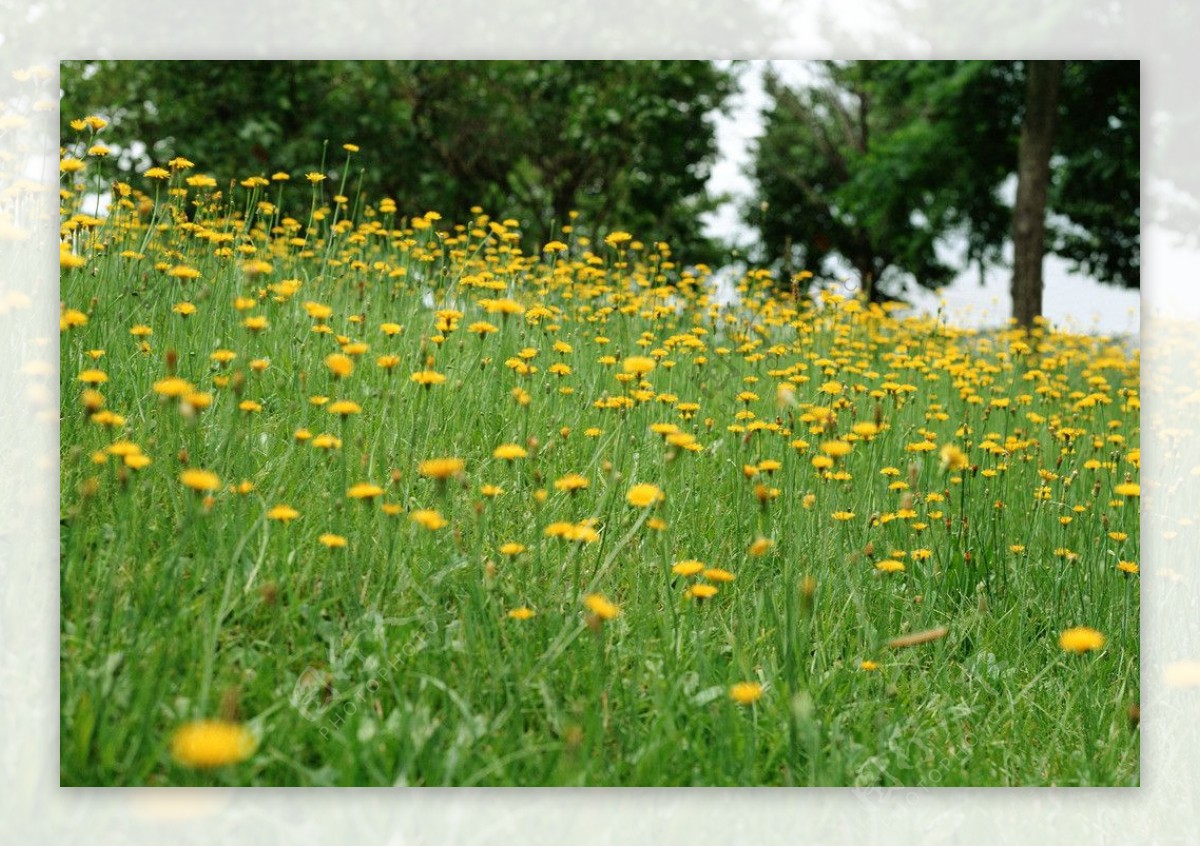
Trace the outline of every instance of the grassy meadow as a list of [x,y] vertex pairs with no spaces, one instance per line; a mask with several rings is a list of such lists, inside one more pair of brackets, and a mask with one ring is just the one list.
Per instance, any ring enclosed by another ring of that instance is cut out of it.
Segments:
[[89,205],[111,183],[103,151],[63,159],[61,277],[61,782],[65,785],[443,786],[862,786],[1137,785],[1139,780],[1139,355],[1121,342],[1039,328],[977,331],[836,295],[793,296],[808,284],[751,268],[730,303],[714,300],[711,274],[645,233],[601,232],[588,239],[568,221],[557,240],[523,251],[518,222],[478,211],[461,222],[373,197],[357,180],[352,144],[340,177],[206,175],[180,158],[117,185],[104,218]]

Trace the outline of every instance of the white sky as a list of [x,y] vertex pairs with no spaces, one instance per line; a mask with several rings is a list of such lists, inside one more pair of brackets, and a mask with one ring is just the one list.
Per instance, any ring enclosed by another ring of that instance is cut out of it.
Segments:
[[[741,75],[741,91],[734,99],[728,116],[717,116],[716,125],[719,155],[708,184],[711,193],[728,193],[735,197],[707,220],[707,232],[745,246],[753,241],[753,233],[741,221],[737,206],[753,194],[753,186],[745,171],[749,164],[751,142],[763,132],[762,111],[768,104],[761,78],[767,61],[748,62]],[[1089,276],[1069,273],[1067,263],[1055,257],[1047,257],[1044,267],[1044,314],[1057,325],[1106,334],[1138,334],[1140,292],[1101,284]],[[950,321],[967,326],[992,326],[1005,322],[1012,313],[1008,292],[1009,272],[1005,267],[988,271],[981,287],[978,271],[973,268],[936,293],[921,288],[906,295],[918,310],[932,312],[943,306]],[[769,61],[784,80],[796,85],[812,78],[811,64],[804,61]],[[1178,252],[1178,258],[1194,258],[1187,251],[1175,251],[1167,233],[1146,227],[1144,248],[1151,244],[1168,255]],[[1192,306],[1200,316],[1200,294]]]

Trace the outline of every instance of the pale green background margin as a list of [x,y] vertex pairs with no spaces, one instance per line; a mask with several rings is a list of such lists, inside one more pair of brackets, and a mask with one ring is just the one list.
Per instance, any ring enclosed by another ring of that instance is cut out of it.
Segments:
[[[1200,720],[1200,661],[1196,522],[1200,517],[1200,453],[1196,417],[1200,387],[1200,257],[1194,245],[1179,245],[1173,231],[1195,231],[1200,170],[1192,153],[1200,106],[1194,18],[1186,2],[1114,0],[907,0],[903,2],[790,2],[786,0],[539,0],[355,2],[351,0],[209,0],[203,3],[68,2],[64,0],[0,1],[0,210],[19,211],[23,227],[0,221],[0,842],[45,843],[941,843],[1197,843],[1200,839]],[[58,788],[57,329],[57,67],[61,58],[461,58],[1130,58],[1143,60],[1143,218],[1146,222],[1143,295],[1143,723],[1141,789],[820,790],[139,790]]]

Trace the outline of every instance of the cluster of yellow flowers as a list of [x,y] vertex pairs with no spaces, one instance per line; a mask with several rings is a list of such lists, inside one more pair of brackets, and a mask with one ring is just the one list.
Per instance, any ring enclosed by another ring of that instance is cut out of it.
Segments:
[[[826,293],[804,301],[787,295],[769,270],[751,270],[737,284],[737,303],[724,307],[711,296],[710,269],[678,265],[666,244],[646,245],[619,231],[592,241],[572,231],[526,254],[517,221],[495,221],[478,209],[466,223],[446,227],[437,213],[397,220],[393,203],[363,204],[357,220],[320,194],[326,174],[306,175],[314,200],[308,221],[290,217],[250,179],[235,200],[209,179],[187,178],[192,163],[179,158],[143,174],[151,194],[119,188],[105,220],[79,212],[81,159],[62,159],[63,362],[78,386],[92,466],[121,462],[120,485],[161,471],[212,514],[295,465],[302,485],[262,506],[275,531],[301,532],[335,556],[369,540],[330,524],[346,512],[312,493],[331,486],[373,514],[400,516],[431,534],[452,527],[513,561],[562,541],[586,545],[643,527],[652,534],[694,519],[672,508],[693,473],[746,505],[735,561],[727,547],[718,566],[687,558],[666,565],[688,601],[720,603],[742,558],[777,556],[783,514],[810,513],[822,536],[869,548],[862,556],[884,586],[981,556],[1029,559],[1023,520],[1000,523],[1008,507],[1054,516],[1055,540],[1041,555],[1074,561],[1073,545],[1125,578],[1135,575],[1139,356],[1117,341],[1039,330],[963,331],[883,305]],[[249,756],[254,742],[238,727],[202,722],[180,731],[173,752],[186,765],[209,766]],[[118,331],[103,292],[88,287],[85,269],[102,267],[142,286],[137,322]],[[506,508],[529,524],[522,541],[511,540],[512,524],[476,524],[487,502],[519,492],[522,502]],[[617,620],[623,607],[594,590],[574,599],[596,626]],[[1100,649],[1106,640],[1092,629],[1063,631],[1061,648],[1074,654]],[[969,497],[1006,529],[984,536],[967,524],[962,503]],[[536,617],[536,581],[529,581],[524,601],[504,613],[518,623]],[[764,695],[762,683],[738,682],[728,693],[737,704],[752,705]],[[172,438],[176,425],[228,430],[228,439]],[[272,445],[272,464],[249,461],[257,439]],[[612,465],[625,450],[639,452],[630,477]],[[86,491],[104,483],[88,470]]]

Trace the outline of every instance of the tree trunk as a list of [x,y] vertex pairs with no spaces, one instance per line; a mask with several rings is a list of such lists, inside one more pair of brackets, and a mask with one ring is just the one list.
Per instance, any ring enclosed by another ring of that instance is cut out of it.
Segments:
[[1014,265],[1011,289],[1013,316],[1021,327],[1030,327],[1042,311],[1043,280],[1042,269],[1045,243],[1045,211],[1050,178],[1050,160],[1057,120],[1059,93],[1064,63],[1060,61],[1031,61],[1026,63],[1027,76],[1025,110],[1020,136],[1018,159],[1018,180],[1013,222]]

